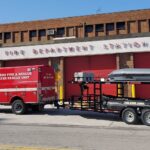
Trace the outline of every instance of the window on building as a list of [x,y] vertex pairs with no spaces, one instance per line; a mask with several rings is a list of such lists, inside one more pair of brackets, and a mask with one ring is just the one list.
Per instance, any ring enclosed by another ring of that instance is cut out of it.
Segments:
[[42,29],[43,30],[39,30],[39,37],[47,36],[46,35],[46,30]]
[[24,40],[24,33],[25,32],[21,31],[21,42],[25,41]]
[[96,24],[96,30],[95,28],[96,32],[103,32],[104,30],[104,24]]
[[86,25],[85,28],[85,32],[88,33],[93,32],[93,25]]
[[107,23],[106,26],[106,30],[109,31],[113,31],[114,29],[114,23]]
[[125,30],[125,22],[117,22],[116,27],[116,28],[121,30]]
[[74,30],[74,27],[67,27],[67,36],[74,36],[75,33],[74,32],[75,28]]
[[57,28],[57,36],[64,36],[65,32],[65,28]]
[[30,30],[30,38],[36,37],[37,35],[37,31],[36,30],[32,30],[31,32]]
[[0,40],[2,40],[2,33],[0,33]]
[[6,40],[11,39],[11,32],[6,32],[5,34],[4,32],[4,37]]

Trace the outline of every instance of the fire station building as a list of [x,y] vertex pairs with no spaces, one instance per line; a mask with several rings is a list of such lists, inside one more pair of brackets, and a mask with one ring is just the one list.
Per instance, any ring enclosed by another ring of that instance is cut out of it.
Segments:
[[[63,18],[38,21],[22,22],[6,24],[0,24],[0,67],[24,66],[27,65],[50,65],[54,67],[56,76],[56,89],[60,99],[78,94],[78,89],[67,82],[72,79],[74,72],[87,71],[91,71],[95,73],[96,76],[105,77],[113,70],[121,68],[150,68],[150,8],[145,10],[138,10],[103,14],[99,14],[84,16]],[[136,86],[136,97],[144,97],[149,93],[150,85],[144,85],[142,86]],[[126,90],[126,94],[130,97],[130,86]]]

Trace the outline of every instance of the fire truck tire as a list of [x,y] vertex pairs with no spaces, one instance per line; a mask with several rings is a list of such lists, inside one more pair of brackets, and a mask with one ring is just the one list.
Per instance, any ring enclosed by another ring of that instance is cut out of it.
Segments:
[[22,114],[26,113],[27,107],[26,109],[26,105],[22,102],[24,101],[18,99],[16,100],[12,103],[12,112],[19,115]]
[[149,126],[150,126],[150,109],[143,109],[142,112],[141,119],[143,124]]
[[130,124],[136,124],[138,121],[138,115],[136,111],[134,110],[136,109],[131,108],[127,108],[123,110],[122,115],[122,119],[125,123]]

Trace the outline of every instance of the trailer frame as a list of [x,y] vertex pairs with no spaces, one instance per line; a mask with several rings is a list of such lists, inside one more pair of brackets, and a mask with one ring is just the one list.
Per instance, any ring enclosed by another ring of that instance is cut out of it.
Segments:
[[[80,89],[80,95],[77,96],[73,95],[67,100],[63,100],[63,107],[65,108],[69,108],[73,110],[79,110],[84,111],[82,110],[104,113],[110,112],[113,113],[118,113],[122,119],[122,120],[128,124],[136,124],[140,118],[144,125],[150,126],[150,99],[135,98],[129,97],[125,97],[124,94],[124,86],[128,84],[150,84],[150,81],[116,81],[118,82],[112,81],[105,81],[95,80],[88,82],[78,82],[73,79],[70,83],[73,84],[78,84]],[[108,95],[103,94],[102,89],[103,89],[103,85],[107,85],[105,84],[116,84],[117,91],[116,96]],[[94,88],[93,89],[93,94],[89,94],[89,89],[87,85],[92,84]],[[119,87],[121,91],[121,94],[118,93],[118,85],[122,85]],[[68,102],[66,106],[65,103]]]

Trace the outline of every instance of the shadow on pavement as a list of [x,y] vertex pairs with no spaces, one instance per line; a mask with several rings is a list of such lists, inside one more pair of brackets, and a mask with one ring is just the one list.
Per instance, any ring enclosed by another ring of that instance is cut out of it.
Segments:
[[33,115],[45,114],[53,116],[79,116],[89,119],[105,120],[116,121],[121,121],[121,119],[118,114],[110,113],[103,113],[88,111],[73,110],[67,109],[57,109],[51,108],[53,109],[45,109],[43,112],[39,113],[30,113]]
[[2,113],[11,114],[12,112],[13,111],[9,108],[4,109],[6,108],[0,108],[0,113]]
[[[79,116],[89,119],[105,120],[116,121],[121,121],[121,120],[118,114],[108,113],[103,113],[88,111],[73,110],[69,109],[64,109],[60,108],[62,109],[50,108],[45,108],[44,111],[40,112],[34,112],[31,110],[29,110],[27,114],[23,114],[26,115],[43,115],[47,114],[45,115],[56,116]],[[12,114],[11,108],[7,108],[3,107],[4,108],[0,108],[0,113],[8,114]]]
[[[26,116],[30,115],[35,116],[49,115],[50,116],[80,116],[87,119],[106,120],[111,121],[123,122],[122,121],[122,120],[120,116],[118,115],[120,114],[110,113],[102,113],[90,111],[73,110],[69,109],[65,109],[59,108],[61,109],[51,108],[45,108],[44,111],[40,112],[34,112],[31,110],[29,110],[27,114],[23,114]],[[0,108],[0,114],[2,113],[7,114],[11,114],[13,115],[11,108]],[[0,122],[5,120],[6,119],[0,118]],[[141,121],[138,121],[140,122],[136,125],[142,125]]]

